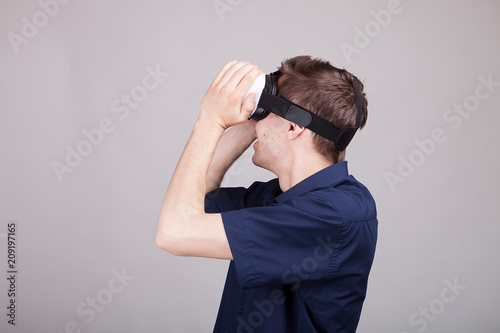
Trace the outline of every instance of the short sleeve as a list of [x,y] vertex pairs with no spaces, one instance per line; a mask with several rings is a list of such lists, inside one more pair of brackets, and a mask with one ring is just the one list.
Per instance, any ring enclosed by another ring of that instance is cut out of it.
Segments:
[[226,233],[242,288],[252,288],[267,285],[280,285],[287,284],[294,285],[319,281],[328,277],[335,269],[335,257],[341,245],[343,228],[341,215],[331,201],[311,195],[290,200],[283,204],[275,204],[265,207],[258,207],[221,213]]
[[279,184],[277,179],[274,179],[268,182],[254,182],[248,189],[243,187],[227,188],[223,188],[217,189],[207,194],[205,198],[205,213],[219,213],[233,210],[237,210],[245,208],[262,206],[266,200],[272,200],[277,195],[281,193],[279,189]]
[[244,196],[247,189],[240,187],[236,188],[224,188],[218,189],[209,193],[205,197],[205,213],[219,213],[236,209],[240,209],[244,207]]

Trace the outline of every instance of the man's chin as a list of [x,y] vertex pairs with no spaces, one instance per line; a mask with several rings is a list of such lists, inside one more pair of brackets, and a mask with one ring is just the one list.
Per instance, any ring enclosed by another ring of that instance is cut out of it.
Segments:
[[254,154],[252,156],[252,162],[255,166],[259,166],[260,167],[259,163],[258,162],[258,158],[256,158],[256,154],[254,151]]
[[274,173],[274,171],[270,169],[269,164],[264,161],[260,160],[259,159],[255,157],[255,153],[254,156],[252,158],[252,163],[256,166],[260,168],[264,169],[273,173]]
[[260,167],[266,169],[263,165],[259,159],[257,155],[259,155],[255,151],[252,157],[252,162],[255,166]]

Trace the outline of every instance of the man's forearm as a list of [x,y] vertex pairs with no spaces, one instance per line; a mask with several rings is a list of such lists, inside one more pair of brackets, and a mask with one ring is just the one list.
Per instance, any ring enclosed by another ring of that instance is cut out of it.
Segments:
[[234,126],[225,133],[222,136],[218,143],[210,166],[208,172],[206,193],[210,192],[220,187],[220,185],[225,174],[235,160],[239,158],[255,139],[255,126],[250,120],[245,123]]
[[215,126],[209,122],[199,118],[195,125],[190,138],[180,158],[170,182],[161,209],[158,224],[157,242],[164,243],[162,247],[177,246],[175,238],[182,238],[184,233],[191,232],[195,227],[189,224],[196,220],[196,216],[204,214],[204,201],[206,185],[207,173],[210,164],[218,141],[223,132],[222,128]]
[[169,208],[178,204],[187,205],[197,210],[204,211],[204,200],[208,169],[210,165],[218,142],[223,132],[223,129],[199,118],[196,122],[189,140],[179,160],[166,193],[164,204]]

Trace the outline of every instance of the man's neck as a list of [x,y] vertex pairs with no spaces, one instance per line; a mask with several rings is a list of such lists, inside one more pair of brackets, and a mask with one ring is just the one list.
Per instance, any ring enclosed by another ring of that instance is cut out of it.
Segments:
[[284,192],[305,179],[325,168],[333,164],[332,163],[319,154],[314,153],[300,156],[291,160],[288,165],[282,167],[280,171],[276,173],[278,177],[281,190]]

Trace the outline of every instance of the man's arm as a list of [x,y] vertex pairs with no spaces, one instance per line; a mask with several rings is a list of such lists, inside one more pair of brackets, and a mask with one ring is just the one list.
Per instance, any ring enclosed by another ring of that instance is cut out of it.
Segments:
[[179,160],[169,185],[160,211],[156,238],[157,246],[173,254],[188,256],[196,256],[226,259],[232,259],[231,253],[220,214],[206,214],[204,210],[204,200],[207,189],[207,174],[218,142],[225,130],[231,126],[245,122],[255,103],[250,94],[242,105],[241,100],[251,84],[261,72],[256,66],[247,63],[232,61],[223,66],[210,86],[201,103],[199,116],[189,140]]
[[255,139],[255,125],[253,121],[248,120],[243,123],[236,125],[231,128],[223,134],[218,143],[208,171],[206,194],[220,187],[223,178],[227,171],[231,166],[245,151]]

